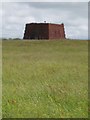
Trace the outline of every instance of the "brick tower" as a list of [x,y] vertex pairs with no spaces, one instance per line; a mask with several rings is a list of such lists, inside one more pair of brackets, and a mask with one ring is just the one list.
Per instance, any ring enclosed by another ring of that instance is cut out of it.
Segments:
[[25,29],[25,31],[23,39],[65,39],[65,35],[64,24],[62,23],[63,24],[58,24],[44,23],[29,23],[31,24],[26,24]]

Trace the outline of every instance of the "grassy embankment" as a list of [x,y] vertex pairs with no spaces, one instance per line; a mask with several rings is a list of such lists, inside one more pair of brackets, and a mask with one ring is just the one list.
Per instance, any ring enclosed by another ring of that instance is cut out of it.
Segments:
[[32,117],[39,118],[46,118],[68,118],[75,118],[75,117],[79,118],[88,117],[88,41],[74,41],[66,40],[68,41],[61,40],[63,41],[3,41],[3,81],[2,79],[3,85],[3,117],[12,118],[24,118],[22,117],[29,118],[34,118]]
[[0,39],[0,120],[2,117],[2,41]]

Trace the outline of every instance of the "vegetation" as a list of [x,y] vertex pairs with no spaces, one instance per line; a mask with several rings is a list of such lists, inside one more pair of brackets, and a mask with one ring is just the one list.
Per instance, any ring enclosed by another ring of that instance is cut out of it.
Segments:
[[0,39],[0,120],[2,117],[2,41]]
[[79,40],[74,40],[48,41],[47,40],[41,41],[42,40],[37,41],[33,40],[34,41],[24,40],[13,41],[7,40],[9,41],[4,41],[2,42],[3,62],[3,95],[2,97],[3,101],[2,105],[3,117],[6,118],[84,118],[88,117],[88,41]]

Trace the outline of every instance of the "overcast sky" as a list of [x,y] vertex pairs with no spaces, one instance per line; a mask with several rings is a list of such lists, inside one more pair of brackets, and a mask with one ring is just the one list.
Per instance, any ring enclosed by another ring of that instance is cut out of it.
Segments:
[[[64,23],[65,27],[65,31],[66,35],[67,38],[80,39],[88,39],[88,3],[86,2],[11,2],[4,2],[1,9],[3,10],[2,13],[2,37],[13,38],[23,38],[24,28],[25,30],[25,25],[26,23],[37,22],[42,22],[47,21],[47,23],[57,23],[59,24]],[[1,11],[0,9],[0,13],[1,15]],[[1,23],[1,19],[0,21]]]

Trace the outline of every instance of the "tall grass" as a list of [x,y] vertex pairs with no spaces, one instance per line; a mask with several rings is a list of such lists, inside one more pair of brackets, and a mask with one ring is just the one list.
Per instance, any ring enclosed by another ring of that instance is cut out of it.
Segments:
[[2,41],[0,39],[0,120],[2,117]]
[[8,118],[77,118],[88,117],[88,41],[72,41],[68,40],[64,41],[65,40],[57,41],[31,41],[25,40],[27,41],[3,41],[3,96],[3,104],[2,108],[3,112],[3,117]]

